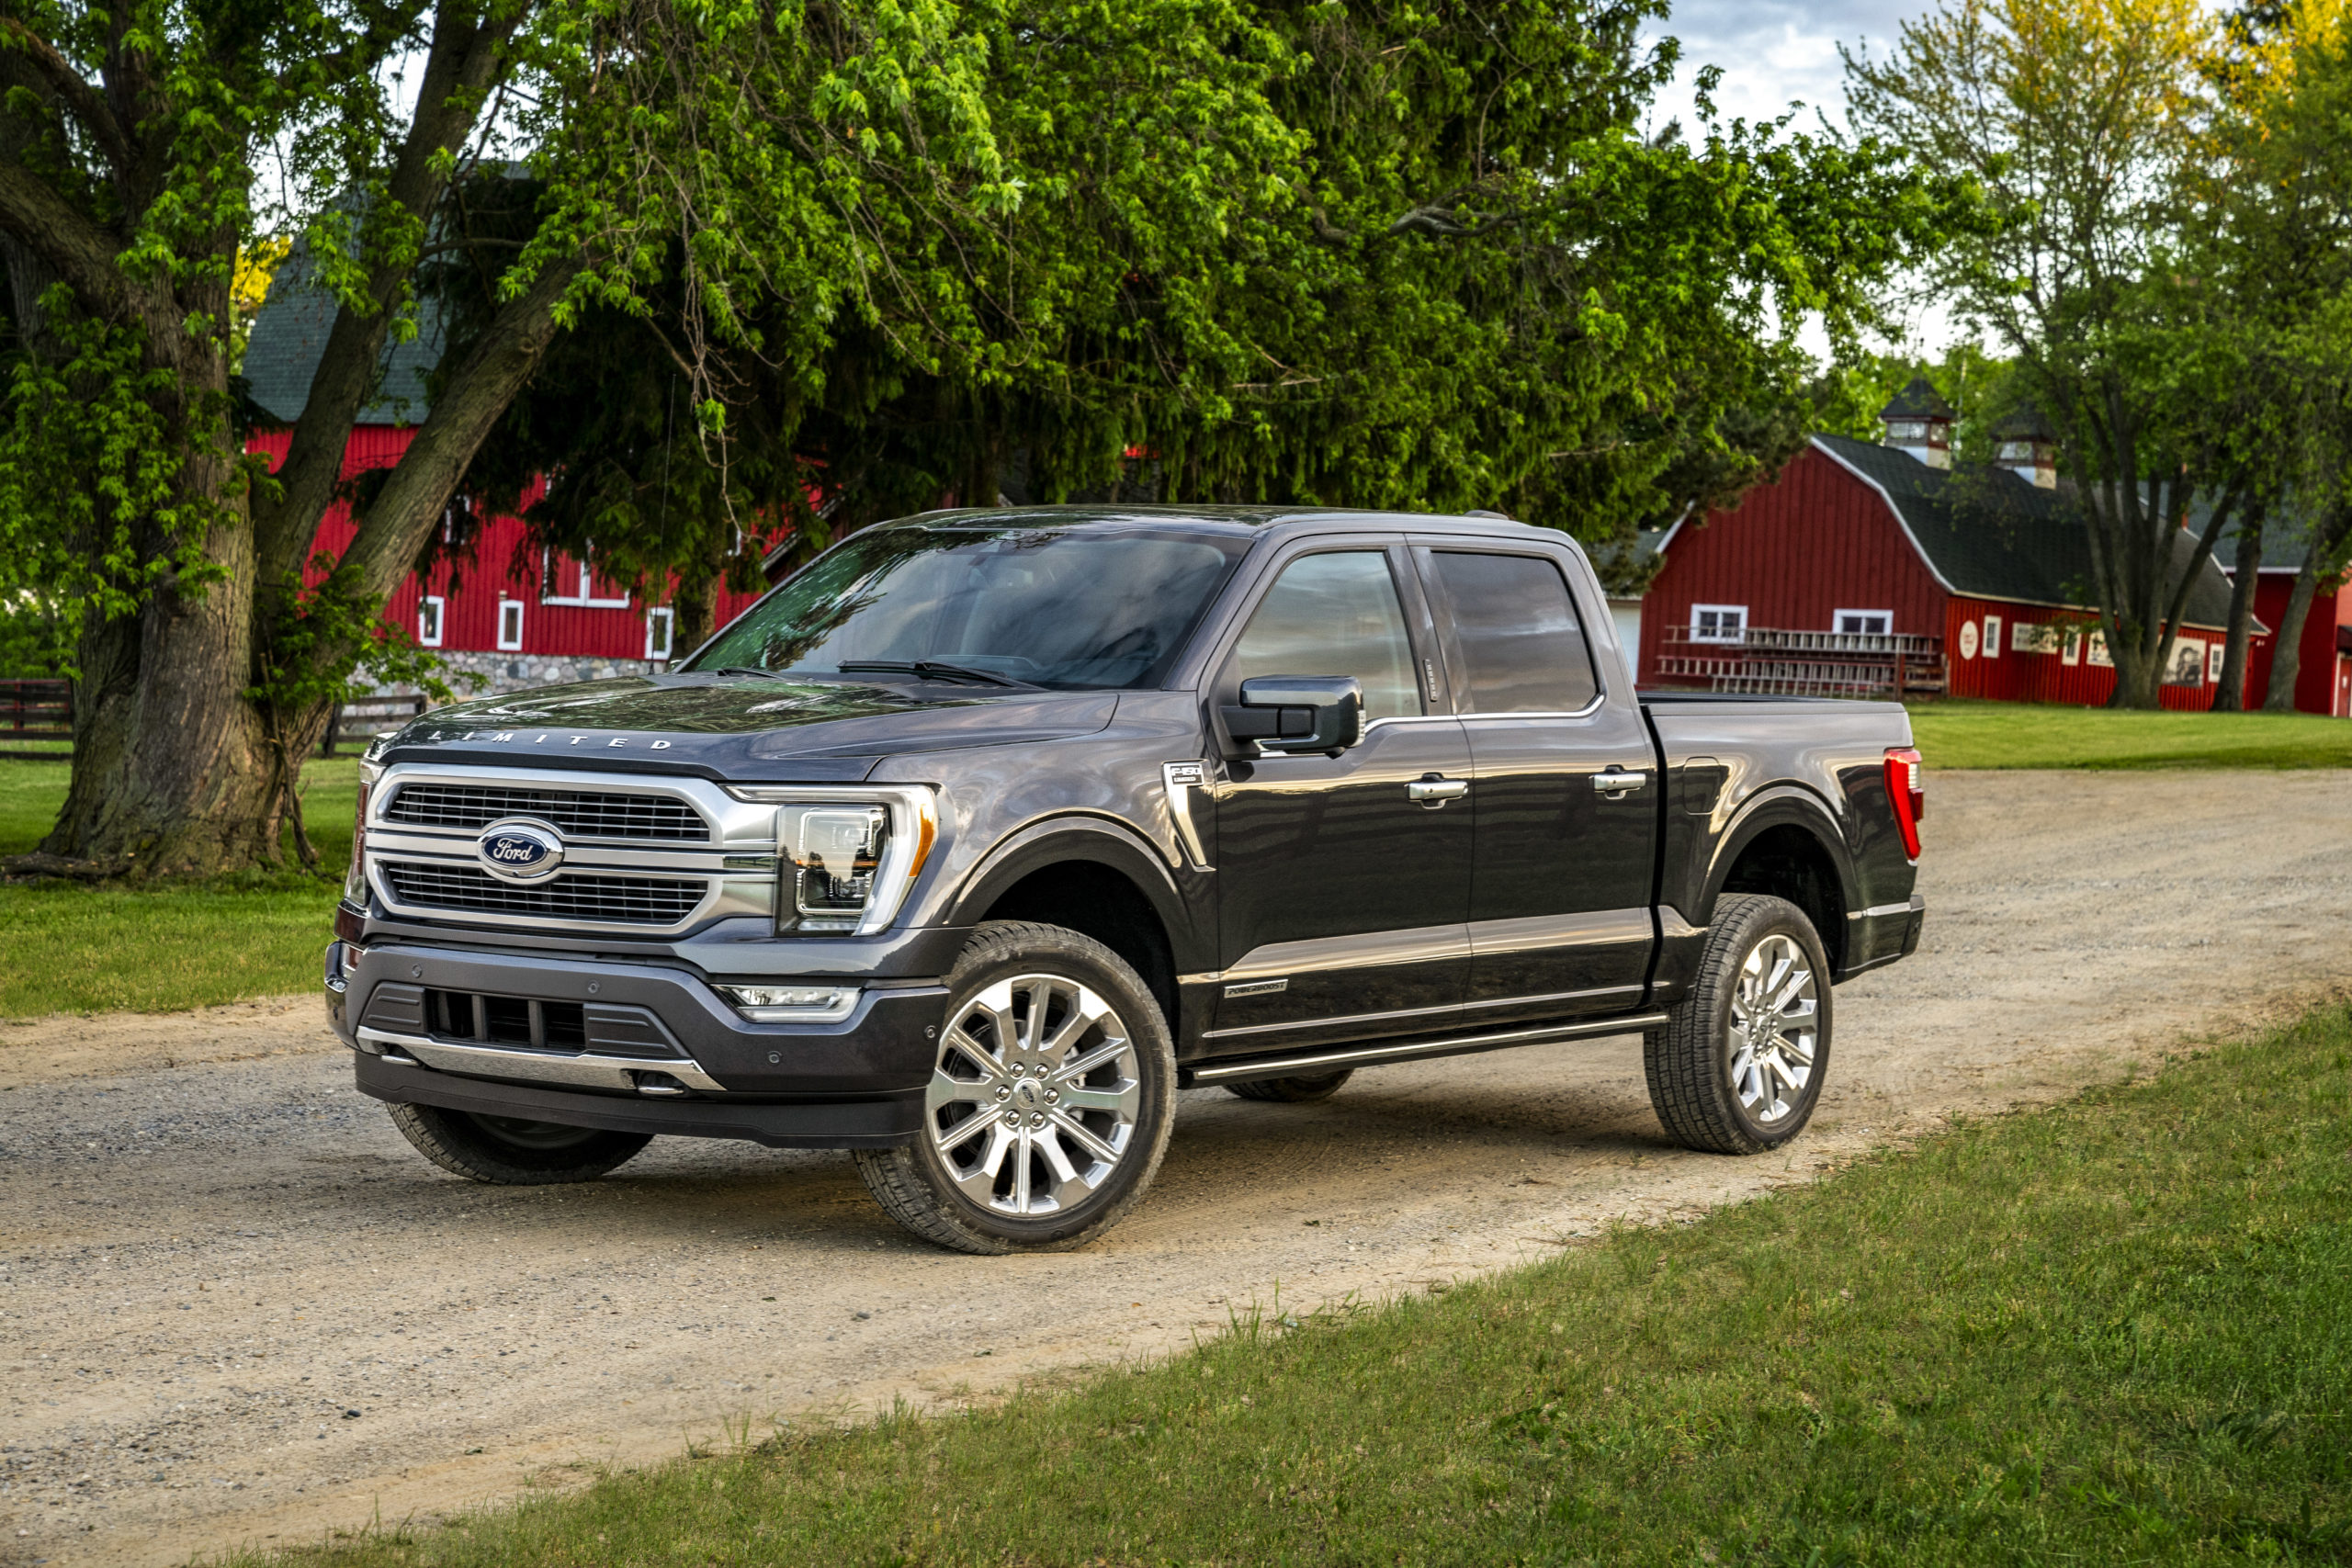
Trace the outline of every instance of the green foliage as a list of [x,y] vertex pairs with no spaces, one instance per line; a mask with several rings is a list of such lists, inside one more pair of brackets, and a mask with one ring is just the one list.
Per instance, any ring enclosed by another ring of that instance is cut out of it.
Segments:
[[226,514],[225,497],[185,494],[180,482],[186,456],[160,402],[178,390],[171,373],[146,364],[144,333],[85,314],[62,282],[43,295],[44,331],[56,344],[53,355],[18,353],[9,356],[5,423],[0,423],[0,593],[36,593],[71,620],[85,612],[108,619],[134,613],[148,593],[167,581],[185,591],[198,591],[220,573],[204,554],[205,534]]
[[[322,551],[311,560],[316,585],[305,586],[299,577],[288,580],[271,602],[280,607],[278,620],[260,647],[263,679],[245,692],[246,698],[273,716],[296,715],[318,706],[347,702],[383,686],[413,687],[437,705],[456,701],[456,692],[444,675],[447,666],[440,655],[418,645],[407,627],[380,619],[381,604],[356,585],[356,572]],[[469,692],[481,689],[483,678],[469,673],[458,679]]]
[[[468,480],[497,503],[522,497],[537,472],[560,476],[529,515],[543,542],[598,554],[616,575],[657,581],[665,563],[698,581],[745,566],[741,532],[825,541],[868,521],[940,503],[1103,496],[1505,510],[1598,540],[1737,492],[1793,452],[1817,411],[1814,370],[1790,335],[1814,315],[1843,344],[1872,321],[1870,288],[1952,222],[1962,193],[1874,147],[1843,148],[1770,126],[1702,124],[1695,144],[1636,130],[1678,51],[1640,40],[1656,4],[1339,6],[1303,0],[1101,7],[1033,2],[967,12],[988,43],[981,74],[1001,178],[1020,202],[937,206],[938,242],[893,258],[893,294],[871,288],[817,322],[803,303],[868,264],[831,223],[796,227],[770,276],[815,262],[816,280],[704,316],[695,261],[642,296],[581,317],[478,457]],[[808,90],[760,99],[790,158],[762,165],[770,178],[826,173],[823,116]],[[495,310],[489,275],[452,265],[438,275],[466,343]],[[465,204],[474,233],[501,236],[539,199],[508,181]],[[910,233],[937,190],[892,174],[876,216]],[[808,512],[811,486],[832,503],[821,521]]]
[[244,1563],[528,1568],[542,1564],[1370,1562],[1927,1564],[2126,1561],[2159,1564],[2340,1562],[2352,1545],[2352,1445],[2341,1441],[2352,1334],[2339,1303],[2352,1240],[2341,1216],[2352,1194],[2352,1019],[2335,1006],[2289,1030],[2168,1064],[2154,1080],[1928,1138],[1807,1189],[1782,1189],[1681,1227],[1621,1230],[1540,1266],[1377,1308],[1345,1303],[1311,1314],[1254,1310],[1197,1351],[942,1418],[899,1414],[843,1431],[795,1420],[765,1441],[455,1518],[448,1526],[370,1529],[345,1542],[233,1558]]

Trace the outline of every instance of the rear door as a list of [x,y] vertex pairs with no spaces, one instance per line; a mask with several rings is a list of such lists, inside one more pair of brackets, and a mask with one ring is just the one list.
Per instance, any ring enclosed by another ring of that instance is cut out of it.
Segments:
[[1206,1043],[1212,1055],[1259,1054],[1312,1042],[1406,1032],[1456,1014],[1467,982],[1472,840],[1469,753],[1460,725],[1447,711],[1433,631],[1407,547],[1396,540],[1311,541],[1278,562],[1213,680],[1216,705],[1235,703],[1241,680],[1268,675],[1355,675],[1365,692],[1365,728],[1362,742],[1338,755],[1271,755],[1228,762],[1216,790],[1221,979]]
[[1473,953],[1467,998],[1473,1019],[1565,1018],[1613,1011],[1637,1004],[1646,979],[1654,937],[1651,894],[1660,787],[1649,737],[1633,694],[1604,676],[1586,628],[1605,608],[1580,601],[1566,552],[1475,538],[1426,538],[1414,548],[1443,640],[1473,768],[1474,849],[1468,925]]

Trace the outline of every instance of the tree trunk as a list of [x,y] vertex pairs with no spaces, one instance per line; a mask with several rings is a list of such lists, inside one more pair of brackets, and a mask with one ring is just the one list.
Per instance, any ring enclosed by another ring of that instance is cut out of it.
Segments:
[[722,574],[699,562],[680,570],[673,602],[673,620],[672,644],[673,662],[683,659],[707,642],[716,630],[716,615]]
[[2236,571],[2225,638],[2224,659],[2211,712],[2245,712],[2249,644],[2263,549],[2263,517],[2258,510],[2246,519],[2239,530]]
[[2272,664],[2264,711],[2288,714],[2296,711],[2295,691],[2300,672],[2300,643],[2313,599],[2325,552],[2320,540],[2315,537],[2301,569],[2298,571],[2280,626],[2276,629]]

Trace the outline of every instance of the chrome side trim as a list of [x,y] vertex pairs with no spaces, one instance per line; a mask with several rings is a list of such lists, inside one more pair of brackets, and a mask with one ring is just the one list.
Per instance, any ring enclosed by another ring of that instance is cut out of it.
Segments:
[[[1355,1026],[1381,1025],[1415,1018],[1439,1018],[1502,1008],[1589,1000],[1605,997],[1638,995],[1645,987],[1639,984],[1577,991],[1507,997],[1374,1013],[1319,1017],[1279,1022],[1238,1026],[1204,1032],[1203,1039],[1231,1038],[1252,1035]],[[1236,995],[1236,987],[1228,987],[1226,996]],[[1240,994],[1254,994],[1255,987]]]
[[1207,784],[1206,763],[1200,761],[1165,762],[1162,767],[1164,790],[1172,825],[1194,870],[1211,871],[1191,809],[1191,791]]
[[1609,1019],[1544,1026],[1479,1035],[1459,1035],[1410,1043],[1393,1043],[1292,1055],[1248,1061],[1217,1063],[1186,1069],[1191,1084],[1216,1084],[1315,1072],[1325,1072],[1566,1040],[1635,1032],[1667,1023],[1668,1015],[1660,1011],[1623,1015]]
[[379,1047],[373,1054],[391,1059],[397,1051],[429,1067],[462,1075],[526,1080],[636,1093],[634,1072],[659,1071],[697,1089],[724,1093],[724,1089],[690,1058],[638,1059],[585,1054],[576,1055],[436,1042],[428,1037],[397,1033],[363,1027],[356,1032],[362,1045]]
[[1473,953],[1481,956],[1542,950],[1554,947],[1585,946],[1650,941],[1652,934],[1652,915],[1648,907],[1472,922],[1467,929]]
[[1708,928],[1691,926],[1679,909],[1671,906],[1657,906],[1657,910],[1661,936],[1668,940],[1682,940],[1704,936]]
[[1877,906],[1849,912],[1849,920],[1858,920],[1867,918],[1882,918],[1924,910],[1924,895],[1915,894],[1905,902]]
[[1469,957],[1472,951],[1466,925],[1455,924],[1262,944],[1220,973],[1184,976],[1189,980],[1220,981],[1250,979]]

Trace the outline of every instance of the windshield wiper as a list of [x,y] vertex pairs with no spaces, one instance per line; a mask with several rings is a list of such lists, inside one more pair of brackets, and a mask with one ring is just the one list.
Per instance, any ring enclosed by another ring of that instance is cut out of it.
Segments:
[[710,672],[723,676],[742,676],[775,680],[785,680],[792,678],[788,673],[763,669],[747,667],[720,667]]
[[925,678],[960,678],[1012,688],[1022,688],[1028,684],[989,671],[931,660],[844,660],[836,667],[842,672],[859,671],[908,672]]

